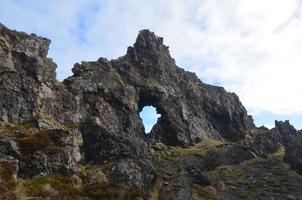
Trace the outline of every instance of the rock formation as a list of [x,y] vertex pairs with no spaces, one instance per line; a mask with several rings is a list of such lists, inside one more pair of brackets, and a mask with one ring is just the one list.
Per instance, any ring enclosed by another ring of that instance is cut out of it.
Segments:
[[[228,92],[221,87],[211,86],[200,81],[195,74],[179,68],[169,53],[168,47],[163,44],[163,39],[148,30],[140,31],[134,45],[128,48],[126,55],[110,61],[104,58],[91,62],[76,63],[72,69],[73,75],[62,82],[56,80],[56,64],[47,56],[50,40],[31,34],[9,30],[4,25],[0,25],[0,191],[2,199],[22,198],[15,193],[23,188],[21,196],[63,199],[184,199],[206,199],[205,188],[218,199],[221,187],[212,179],[215,175],[207,176],[224,166],[241,166],[243,161],[262,159],[270,163],[271,156],[286,147],[284,160],[298,173],[302,173],[301,150],[301,132],[297,131],[287,122],[276,122],[276,127],[270,130],[262,127],[257,128],[236,95]],[[149,134],[146,134],[139,114],[143,107],[153,105],[161,116]],[[274,195],[274,199],[281,199],[292,193]],[[295,182],[298,186],[302,185],[302,179],[298,174]],[[20,181],[10,188],[7,182]],[[283,163],[279,156],[276,162]],[[293,193],[298,197],[302,192]],[[230,193],[224,194],[226,199]],[[282,167],[288,171],[292,169]],[[51,188],[45,189],[46,185]]]

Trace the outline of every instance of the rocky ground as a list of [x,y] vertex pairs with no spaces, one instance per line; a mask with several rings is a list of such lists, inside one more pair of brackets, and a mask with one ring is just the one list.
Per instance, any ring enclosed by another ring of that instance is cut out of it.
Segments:
[[[232,199],[301,199],[302,169],[302,132],[295,129],[288,121],[282,122],[276,121],[273,130],[262,127],[257,128],[236,95],[226,91],[221,87],[211,86],[200,81],[195,74],[184,70],[177,66],[162,38],[147,30],[140,31],[134,45],[128,48],[126,55],[110,61],[102,57],[95,61],[78,63],[73,66],[73,75],[62,82],[56,80],[56,64],[47,55],[50,40],[31,34],[11,30],[0,23],[0,199],[109,199],[149,200]],[[161,115],[150,134],[146,134],[139,114],[143,107],[153,105]]]

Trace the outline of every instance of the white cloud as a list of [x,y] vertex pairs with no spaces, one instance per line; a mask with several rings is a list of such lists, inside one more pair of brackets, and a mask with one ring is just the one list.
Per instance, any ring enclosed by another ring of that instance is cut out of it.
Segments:
[[[278,114],[285,114],[302,113],[302,100],[301,80],[299,77],[302,71],[300,66],[302,62],[302,57],[298,54],[302,49],[302,18],[299,11],[301,11],[301,4],[297,1],[293,0],[285,1],[281,0],[277,1],[261,1],[257,0],[247,1],[237,1],[235,5],[227,4],[216,7],[219,1],[211,8],[207,10],[212,15],[202,13],[203,15],[201,19],[207,21],[208,26],[205,31],[207,34],[206,38],[214,50],[214,56],[213,61],[217,64],[214,66],[208,66],[201,71],[201,76],[211,80],[218,80],[230,90],[237,92],[246,106],[253,112],[262,111],[267,111]],[[232,16],[221,15],[220,9]]]
[[149,28],[165,38],[165,43],[170,46],[170,52],[180,66],[195,72],[206,82],[217,83],[238,94],[243,103],[251,113],[264,112],[279,114],[287,114],[302,113],[302,79],[300,78],[302,70],[302,55],[302,7],[300,1],[296,0],[166,0],[103,0],[79,0],[75,2],[71,0],[27,1],[1,0],[0,18],[15,28],[29,32],[35,32],[50,37],[53,42],[50,52],[59,66],[58,72],[61,78],[67,75],[74,62],[82,60],[94,60],[101,56],[112,58],[122,55],[126,52],[126,47],[134,42],[137,33],[140,29]]

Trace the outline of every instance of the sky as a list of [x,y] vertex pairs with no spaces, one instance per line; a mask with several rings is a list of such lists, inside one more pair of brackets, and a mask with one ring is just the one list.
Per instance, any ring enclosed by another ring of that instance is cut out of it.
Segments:
[[150,132],[152,128],[157,122],[158,119],[161,115],[156,112],[156,108],[152,106],[145,106],[140,113],[140,116],[143,122],[145,130],[145,133],[150,133]]
[[57,76],[60,81],[71,75],[71,69],[74,63],[86,60],[96,60],[100,57],[111,59],[124,55],[128,46],[133,44],[139,30],[148,28],[164,38],[164,43],[169,46],[171,55],[175,58],[177,65],[189,71],[195,72],[202,81],[211,84],[222,86],[228,91],[236,93],[249,113],[253,116],[256,126],[264,125],[270,128],[274,126],[274,120],[289,120],[298,129],[302,129],[302,55],[302,4],[300,0],[158,0],[23,0],[0,0],[0,22],[12,29],[33,33],[52,39],[49,55],[58,65]]

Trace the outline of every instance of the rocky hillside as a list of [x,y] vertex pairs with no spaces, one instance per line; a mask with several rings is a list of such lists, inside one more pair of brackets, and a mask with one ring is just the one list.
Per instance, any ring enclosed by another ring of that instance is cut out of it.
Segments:
[[[226,91],[222,88],[206,84],[200,81],[195,74],[179,68],[169,53],[168,47],[163,44],[163,39],[148,30],[140,31],[133,46],[128,47],[126,55],[110,61],[101,57],[97,61],[77,63],[72,70],[74,75],[61,82],[56,80],[56,64],[47,56],[50,40],[34,35],[10,30],[0,23],[0,199],[127,199],[146,200],[257,199],[302,199],[302,158],[302,134],[287,122],[276,121],[276,127],[270,130],[264,127],[257,128],[236,95]],[[139,114],[143,107],[153,105],[161,116],[149,134],[146,134]]]

